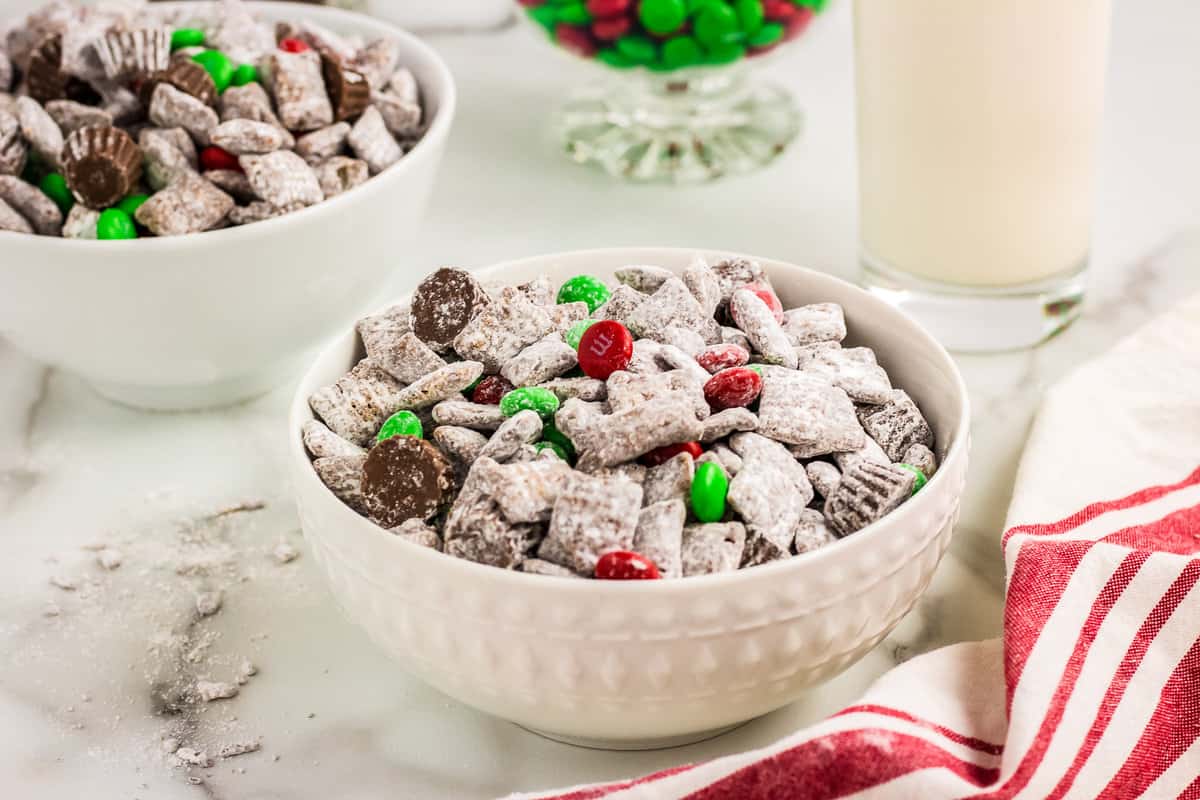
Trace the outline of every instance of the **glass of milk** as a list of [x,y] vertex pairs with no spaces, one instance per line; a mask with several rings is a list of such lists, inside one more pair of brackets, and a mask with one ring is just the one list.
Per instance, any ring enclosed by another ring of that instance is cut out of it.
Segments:
[[949,348],[964,351],[992,351],[1032,346],[1069,324],[1078,314],[1088,260],[1097,143],[1103,95],[1112,0],[855,0],[861,259],[865,284],[923,321]]

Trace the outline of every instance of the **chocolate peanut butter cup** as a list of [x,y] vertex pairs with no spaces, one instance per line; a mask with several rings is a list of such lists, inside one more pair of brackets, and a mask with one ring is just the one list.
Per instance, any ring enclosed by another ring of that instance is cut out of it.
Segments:
[[103,209],[116,204],[132,190],[140,177],[142,169],[142,157],[140,149],[125,131],[109,126],[88,126],[75,131],[66,140],[63,151],[63,165],[69,187],[77,200],[88,208]]

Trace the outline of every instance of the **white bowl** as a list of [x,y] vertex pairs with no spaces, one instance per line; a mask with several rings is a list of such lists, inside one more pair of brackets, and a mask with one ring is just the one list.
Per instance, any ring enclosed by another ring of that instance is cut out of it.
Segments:
[[[334,30],[372,37],[390,35],[400,42],[402,63],[410,67],[421,85],[431,125],[421,142],[397,164],[354,190],[304,210],[264,222],[187,236],[127,241],[82,241],[0,232],[0,333],[35,358],[83,376],[105,395],[127,404],[157,408],[196,408],[233,402],[265,391],[302,365],[306,352],[341,328],[376,300],[385,280],[401,266],[400,258],[422,219],[454,115],[456,94],[450,71],[435,51],[409,33],[363,15],[293,3],[252,2],[254,13],[267,20],[311,19]],[[405,275],[412,286],[420,275]]]
[[[321,355],[300,384],[290,416],[291,472],[304,531],[340,605],[379,645],[414,674],[459,701],[561,740],[611,748],[662,747],[699,739],[793,702],[808,688],[845,670],[884,638],[924,591],[950,539],[967,468],[969,403],[961,377],[946,351],[912,320],[857,287],[832,277],[769,259],[760,259],[786,307],[827,300],[844,305],[852,342],[870,344],[893,379],[916,399],[935,431],[942,466],[916,497],[877,523],[815,552],[736,572],[666,581],[593,581],[522,574],[458,559],[395,538],[348,508],[324,486],[312,468],[301,439],[301,426],[313,417],[306,400],[315,389],[334,381],[363,356],[355,333],[342,335]],[[614,270],[628,264],[655,264],[682,271],[696,250],[632,248],[585,251],[525,259],[479,270],[479,278],[520,282],[544,273],[556,281],[584,272],[611,279]]]

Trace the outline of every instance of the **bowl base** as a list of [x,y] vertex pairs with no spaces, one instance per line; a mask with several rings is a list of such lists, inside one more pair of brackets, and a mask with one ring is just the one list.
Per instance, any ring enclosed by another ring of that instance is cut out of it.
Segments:
[[803,117],[788,92],[772,84],[753,81],[738,67],[702,71],[699,75],[623,75],[621,79],[582,88],[558,112],[556,122],[565,150],[575,162],[598,166],[610,174],[632,181],[694,183],[755,170],[773,161],[800,132]]
[[115,403],[141,410],[160,411],[194,411],[218,408],[245,402],[263,395],[283,382],[297,370],[303,359],[290,359],[283,363],[252,374],[205,384],[188,384],[169,386],[130,384],[87,379],[92,388],[103,397]]
[[546,731],[522,725],[517,725],[523,729],[547,739],[558,742],[584,748],[615,751],[638,751],[666,749],[698,743],[717,737],[747,724],[750,719],[730,725],[698,732],[674,736],[644,739],[598,739],[586,737],[578,737]]

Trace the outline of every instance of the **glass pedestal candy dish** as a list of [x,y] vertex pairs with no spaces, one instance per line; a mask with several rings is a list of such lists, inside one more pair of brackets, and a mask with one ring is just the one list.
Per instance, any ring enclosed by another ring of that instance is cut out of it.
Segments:
[[635,181],[703,181],[760,168],[778,156],[801,130],[801,115],[789,93],[780,87],[754,79],[752,65],[759,57],[798,37],[828,0],[518,0],[526,17],[562,49],[607,68],[607,79],[577,90],[556,114],[556,126],[568,154],[577,162],[596,165],[615,175]]

